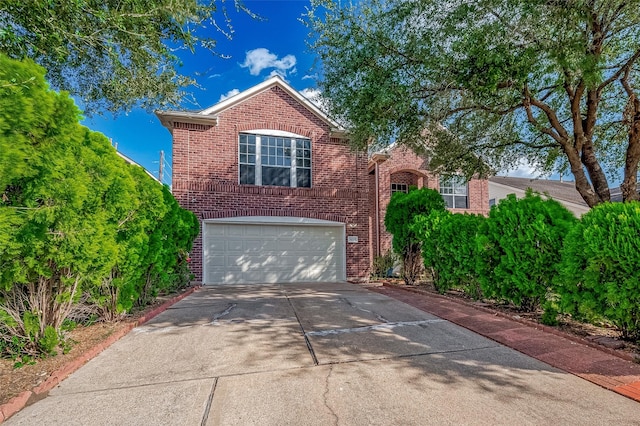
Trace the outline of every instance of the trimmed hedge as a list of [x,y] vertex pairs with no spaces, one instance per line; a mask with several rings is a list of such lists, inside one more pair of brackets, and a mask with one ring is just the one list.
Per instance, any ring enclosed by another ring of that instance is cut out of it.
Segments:
[[402,277],[408,285],[414,285],[421,269],[420,258],[420,242],[412,227],[414,218],[419,215],[427,215],[433,211],[445,211],[445,203],[438,191],[426,188],[421,188],[406,193],[398,192],[394,193],[388,205],[385,217],[385,227],[393,236],[392,244],[394,250],[401,258],[403,265]]
[[480,283],[476,275],[477,251],[477,239],[482,223],[487,219],[483,216],[467,214],[453,214],[446,212],[434,212],[428,216],[419,216],[414,222],[414,227],[422,242],[422,253],[425,267],[432,271],[433,282],[436,290],[442,293],[452,288],[460,289],[477,300],[481,295]]
[[158,293],[188,284],[191,275],[186,260],[199,227],[195,214],[180,208],[168,189],[149,177],[141,167],[127,164],[117,153],[105,136],[80,125],[80,112],[67,93],[51,91],[44,78],[45,70],[28,60],[21,62],[0,55],[0,354],[14,358],[18,365],[42,354],[52,354],[59,347],[65,350],[64,333],[71,317],[111,320],[131,310],[133,306],[145,304]]
[[478,239],[480,256],[477,268],[478,276],[485,296],[509,301],[526,311],[532,311],[540,307],[547,297],[552,285],[551,280],[556,273],[564,238],[574,226],[577,220],[564,206],[552,199],[543,199],[540,195],[529,190],[523,199],[517,199],[512,193],[491,210],[489,218],[485,223]]
[[559,267],[560,273],[556,280],[557,288],[561,298],[561,306],[564,311],[583,318],[591,319],[595,316],[600,316],[610,321],[621,331],[624,338],[640,340],[640,202],[635,201],[624,203],[605,203],[595,207],[584,215],[581,221],[567,236],[563,250],[562,262]]

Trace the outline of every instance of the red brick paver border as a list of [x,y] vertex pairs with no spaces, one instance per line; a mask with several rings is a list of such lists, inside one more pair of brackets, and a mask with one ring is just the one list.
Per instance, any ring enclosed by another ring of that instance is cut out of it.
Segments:
[[633,362],[633,357],[595,344],[567,334],[553,328],[515,319],[508,315],[495,312],[485,308],[473,306],[469,303],[411,288],[390,287],[386,286],[373,288],[369,290],[389,296],[461,326],[534,358],[634,400],[640,402],[640,364]]
[[134,328],[147,322],[180,300],[197,290],[200,286],[195,286],[188,289],[181,294],[174,297],[148,312],[134,322],[115,333],[111,335],[105,340],[99,343],[51,374],[46,380],[36,387],[31,390],[23,392],[0,406],[0,423],[2,423],[10,417],[31,403],[35,402],[45,397],[49,391],[59,384],[63,380],[97,355],[130,332]]

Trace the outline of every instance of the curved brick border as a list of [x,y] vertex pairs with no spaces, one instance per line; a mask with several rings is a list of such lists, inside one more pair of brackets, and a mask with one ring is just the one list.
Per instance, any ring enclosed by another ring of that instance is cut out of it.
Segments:
[[56,386],[63,380],[97,355],[130,332],[134,328],[147,322],[173,305],[198,289],[201,285],[190,287],[190,288],[146,313],[138,319],[112,334],[108,338],[89,349],[59,369],[53,372],[44,382],[30,390],[21,393],[4,404],[0,405],[0,423],[7,419],[28,405],[46,397],[47,393]]
[[616,356],[624,360],[639,363],[640,357],[634,356],[626,352],[620,351],[606,347],[595,342],[564,332],[553,327],[533,322],[522,318],[518,318],[500,311],[484,307],[471,302],[448,296],[430,292],[416,288],[398,286],[383,282],[383,286],[397,289],[418,294],[422,294],[460,304],[522,324],[529,327],[562,337],[568,340],[588,346],[606,353],[610,355]]

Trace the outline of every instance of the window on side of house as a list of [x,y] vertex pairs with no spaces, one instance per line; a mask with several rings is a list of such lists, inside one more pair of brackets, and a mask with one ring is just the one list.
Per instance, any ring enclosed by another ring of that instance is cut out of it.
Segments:
[[407,184],[397,183],[391,183],[391,194],[398,192],[408,193],[408,186]]
[[275,136],[243,133],[239,135],[239,184],[270,186],[303,187],[311,188],[311,141],[307,139],[285,136]]
[[444,176],[440,178],[440,192],[446,204],[447,208],[468,209],[468,186],[466,180],[461,176]]

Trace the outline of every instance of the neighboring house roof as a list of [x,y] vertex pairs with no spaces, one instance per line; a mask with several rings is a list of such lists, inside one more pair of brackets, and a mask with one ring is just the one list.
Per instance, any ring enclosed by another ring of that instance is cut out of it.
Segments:
[[150,176],[151,178],[159,183],[162,183],[153,174],[141,165],[136,162],[130,158],[120,152],[116,150],[117,155],[121,157],[123,159],[129,164],[137,166],[142,167],[146,174]]
[[566,182],[555,180],[534,179],[528,178],[495,176],[489,178],[489,182],[511,187],[520,190],[525,191],[529,188],[539,193],[546,194],[552,198],[560,201],[564,201],[589,207],[575,188],[575,182]]
[[156,115],[164,126],[171,130],[175,122],[180,122],[202,124],[217,125],[219,115],[226,110],[235,106],[250,98],[270,89],[275,86],[279,87],[295,99],[308,110],[330,126],[332,135],[337,136],[343,135],[347,132],[341,125],[329,117],[315,104],[294,89],[279,76],[276,75],[259,84],[203,110],[195,112],[177,111],[156,111]]
[[[611,201],[614,202],[622,202],[622,192],[620,187],[610,188],[610,193]],[[639,193],[640,193],[640,183],[638,183],[636,187]]]

